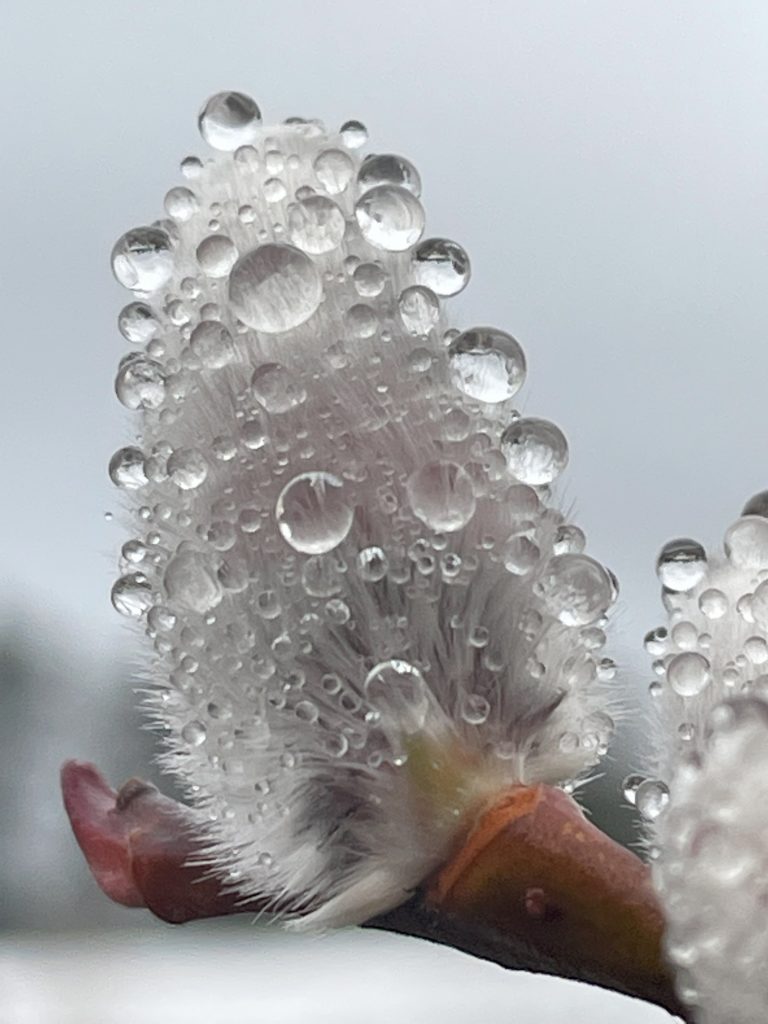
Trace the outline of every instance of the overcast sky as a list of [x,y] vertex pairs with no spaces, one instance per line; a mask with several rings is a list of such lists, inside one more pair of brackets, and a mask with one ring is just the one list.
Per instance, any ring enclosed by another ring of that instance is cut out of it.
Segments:
[[687,532],[716,543],[749,494],[768,485],[766,430],[767,329],[768,7],[763,3],[642,2],[333,2],[70,2],[13,4],[4,11],[0,51],[3,109],[1,278],[4,314],[0,406],[4,491],[0,536],[3,608],[31,605],[70,629],[73,642],[106,651],[126,636],[107,599],[122,528],[103,519],[116,502],[105,472],[110,452],[130,438],[130,422],[111,392],[114,370],[123,348],[114,320],[126,297],[107,267],[112,242],[126,229],[160,216],[165,189],[178,182],[179,158],[202,147],[196,133],[196,111],[210,93],[231,87],[254,95],[268,120],[295,114],[322,117],[330,126],[355,116],[367,122],[374,150],[406,153],[422,171],[429,231],[462,241],[473,258],[474,282],[448,313],[460,327],[486,321],[518,335],[530,360],[525,408],[560,423],[570,438],[572,457],[564,492],[590,537],[590,550],[616,571],[624,589],[617,651],[625,658],[659,616],[653,560],[668,537]]

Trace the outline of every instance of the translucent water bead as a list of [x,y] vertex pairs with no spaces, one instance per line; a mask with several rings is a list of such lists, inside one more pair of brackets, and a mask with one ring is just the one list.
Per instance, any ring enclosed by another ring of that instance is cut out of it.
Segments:
[[252,98],[238,92],[221,92],[211,97],[206,103],[199,114],[198,123],[200,132],[204,140],[215,149],[226,151],[233,151],[253,141],[257,136],[261,119],[260,110]]
[[680,592],[690,591],[701,582],[707,571],[707,560],[705,550],[701,544],[688,538],[680,538],[669,541],[662,549],[657,559],[656,572],[663,586],[669,590]]
[[152,292],[162,287],[171,278],[174,267],[174,260],[171,239],[163,229],[152,227],[141,227],[129,231],[120,238],[113,248],[111,260],[113,272],[119,283],[133,291]]
[[533,418],[522,418],[513,422],[501,435],[501,449],[506,459],[510,471],[520,482],[534,486],[540,486],[552,483],[560,474],[567,464],[568,458],[568,445],[565,437],[558,427],[549,421]]
[[246,325],[269,334],[285,332],[307,321],[318,308],[323,292],[320,276],[312,259],[295,246],[279,243],[266,243],[242,255],[233,266],[229,279],[229,299],[234,312]]
[[471,398],[488,403],[498,403],[513,397],[525,381],[526,365],[523,350],[514,338],[502,331],[493,328],[481,327],[462,332],[451,342],[448,352],[453,382],[461,392]]
[[281,491],[276,505],[275,514],[278,527],[283,538],[297,551],[314,555],[329,552],[343,541],[352,526],[353,508],[347,502],[343,483],[337,476],[324,472],[307,472],[296,477]]

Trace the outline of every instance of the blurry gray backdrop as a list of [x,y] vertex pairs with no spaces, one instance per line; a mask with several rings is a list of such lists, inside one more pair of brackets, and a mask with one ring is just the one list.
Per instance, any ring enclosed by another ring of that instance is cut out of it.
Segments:
[[[106,989],[87,1013],[60,980],[72,970],[107,972],[89,961],[95,926],[131,922],[134,955],[147,961],[189,940],[108,905],[90,881],[64,825],[56,788],[56,766],[67,755],[94,759],[118,778],[149,769],[149,744],[131,711],[142,646],[110,607],[108,595],[123,531],[104,515],[117,506],[105,469],[111,452],[130,438],[131,426],[111,387],[122,346],[114,321],[127,296],[111,277],[107,258],[114,240],[127,228],[162,216],[162,195],[179,180],[179,159],[202,148],[196,129],[196,111],[210,93],[233,88],[254,95],[267,120],[314,115],[334,126],[353,116],[368,124],[373,150],[403,152],[421,171],[429,232],[458,239],[472,255],[474,281],[449,312],[457,326],[491,322],[519,336],[530,361],[526,405],[565,428],[573,452],[563,494],[590,538],[590,550],[617,573],[623,588],[613,650],[623,667],[620,681],[642,702],[648,675],[641,635],[660,618],[654,556],[666,538],[685,533],[715,544],[750,493],[768,486],[765,382],[768,375],[767,128],[768,6],[761,2],[561,0],[389,3],[296,0],[28,3],[5,9],[0,40],[2,119],[0,286],[4,311],[0,399],[3,500],[0,509],[0,922],[0,966],[19,989],[0,994],[0,1021],[122,1020]],[[300,955],[304,970],[332,979],[331,949],[358,973],[378,964],[369,984],[408,983],[411,1001],[396,1011],[401,1021],[440,1019],[435,985],[491,984],[483,1021],[518,1004],[522,1020],[548,1020],[535,996],[525,1017],[522,981],[464,959],[449,960],[440,981],[424,982],[437,962],[415,943],[399,948],[388,976],[383,941],[369,937],[324,946],[269,945],[271,962],[287,964]],[[303,1019],[344,1021],[334,997],[318,989]],[[74,928],[91,937],[60,947],[29,938],[29,931]],[[270,1020],[299,1020],[302,1012],[276,994]],[[240,964],[251,938],[229,930]],[[171,995],[158,1020],[177,1020]],[[636,1021],[656,1019],[653,1011],[640,1007]],[[570,987],[570,1007],[588,1005]],[[627,753],[613,774],[633,766]],[[609,1017],[619,1004],[602,999]]]

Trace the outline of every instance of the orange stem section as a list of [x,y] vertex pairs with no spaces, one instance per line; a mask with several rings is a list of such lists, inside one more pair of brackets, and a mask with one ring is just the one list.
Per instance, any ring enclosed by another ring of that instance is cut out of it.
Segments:
[[561,790],[541,785],[533,787],[516,786],[482,814],[456,856],[439,871],[427,888],[426,903],[472,931],[515,938],[515,942],[533,950],[543,963],[564,967],[558,973],[598,983],[658,1003],[680,1013],[662,955],[663,918],[646,867],[639,858],[609,838],[587,820],[577,803]]

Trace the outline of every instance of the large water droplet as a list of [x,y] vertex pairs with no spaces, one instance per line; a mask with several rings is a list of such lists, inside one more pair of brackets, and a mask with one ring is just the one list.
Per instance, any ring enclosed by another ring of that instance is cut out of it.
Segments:
[[568,459],[568,448],[566,439],[558,427],[549,421],[533,418],[522,418],[512,423],[503,433],[501,439],[501,449],[506,459],[510,472],[521,482],[535,486],[545,485],[554,481],[566,466]]
[[368,243],[377,248],[395,252],[404,251],[418,241],[424,229],[425,218],[423,209],[413,194],[400,187],[388,185],[380,185],[365,193],[358,201],[355,207],[355,215],[362,235]]
[[364,192],[374,187],[382,185],[390,185],[399,186],[406,189],[418,198],[421,192],[421,181],[418,172],[413,164],[404,157],[391,154],[371,154],[364,159],[360,168],[357,179],[360,191]]
[[251,387],[254,397],[264,408],[268,412],[276,414],[286,412],[304,402],[306,398],[306,392],[300,380],[279,363],[268,363],[258,367],[254,372],[251,379]]
[[705,576],[707,569],[707,560],[705,550],[701,544],[688,538],[679,538],[670,541],[663,547],[658,557],[656,567],[657,574],[664,587],[675,592],[685,592],[694,588]]
[[160,228],[150,227],[141,227],[129,231],[120,238],[113,248],[111,258],[113,273],[120,284],[134,291],[152,292],[163,286],[171,278],[174,267],[174,260],[171,240],[167,233]]
[[280,333],[304,323],[316,310],[322,297],[322,285],[317,269],[309,256],[293,246],[269,242],[241,256],[232,269],[229,284],[229,296],[235,313],[246,325],[266,333]]
[[222,598],[222,589],[210,565],[203,555],[190,551],[182,551],[169,561],[164,574],[164,584],[168,597],[180,605],[198,613],[203,614],[218,605]]
[[447,297],[458,293],[468,284],[471,274],[471,270],[469,258],[465,250],[455,242],[442,238],[430,238],[421,241],[414,251],[412,261],[412,267],[414,278],[418,283],[427,287],[437,295]]
[[413,511],[429,528],[443,532],[453,532],[465,526],[471,519],[475,510],[475,497],[471,476],[459,465],[451,461],[437,460],[428,463],[412,474],[407,483],[407,490]]
[[301,474],[289,482],[279,495],[275,511],[277,524],[283,538],[296,550],[309,554],[322,554],[332,550],[342,542],[348,533],[353,521],[353,510],[347,502],[343,483],[339,478],[329,473],[313,471]]
[[672,657],[667,668],[667,678],[671,687],[680,697],[694,697],[701,693],[709,684],[711,680],[710,664],[707,658],[697,652],[687,651]]
[[162,365],[142,354],[137,354],[123,360],[118,370],[115,382],[115,390],[119,401],[129,409],[156,409],[163,403],[166,392],[166,379]]
[[744,569],[758,569],[768,567],[768,519],[760,515],[749,515],[742,517],[731,526],[726,533],[724,543],[726,555],[734,566]]
[[452,378],[456,387],[470,398],[489,403],[498,403],[513,397],[525,381],[526,367],[525,356],[520,345],[512,336],[493,328],[474,328],[462,333],[452,341],[448,349]]
[[287,231],[290,241],[296,246],[306,252],[314,255],[323,254],[334,250],[340,245],[344,237],[346,226],[344,216],[336,203],[324,196],[314,195],[291,206],[287,218]]
[[583,554],[562,554],[550,559],[534,589],[549,611],[562,623],[569,626],[581,626],[590,624],[602,616],[613,601],[614,594],[613,585],[605,568],[593,559]]
[[233,151],[241,146],[253,142],[257,136],[261,119],[260,110],[252,98],[237,92],[222,92],[212,96],[205,104],[199,115],[198,124],[203,139],[214,148],[225,151]]

